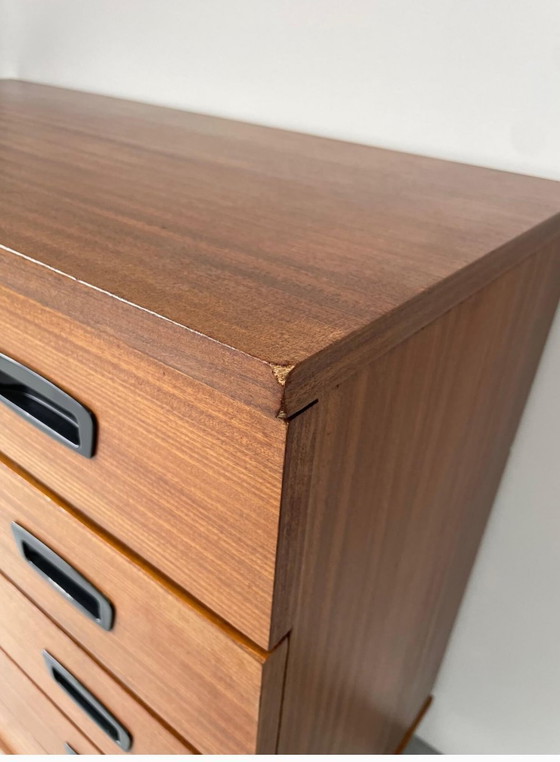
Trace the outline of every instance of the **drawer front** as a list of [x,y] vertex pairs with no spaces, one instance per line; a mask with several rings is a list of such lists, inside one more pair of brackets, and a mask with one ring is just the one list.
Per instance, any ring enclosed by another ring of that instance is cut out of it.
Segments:
[[[0,352],[52,383],[65,395],[93,414],[97,427],[95,454],[91,459],[47,435],[17,413],[18,399],[0,398],[0,450],[42,481],[262,647],[268,648],[278,529],[286,424],[240,404],[176,371],[14,293],[0,287]],[[19,405],[25,407],[29,395],[22,394]]]
[[[203,753],[250,753],[256,750],[261,696],[281,691],[282,678],[273,677],[284,668],[285,649],[282,644],[271,654],[263,654],[204,613],[199,607],[89,525],[47,490],[25,478],[21,470],[9,466],[0,457],[0,570],[148,705]],[[110,630],[104,629],[82,605],[82,582],[77,583],[68,568],[79,574],[95,593],[101,594],[113,612],[114,622]],[[31,538],[21,550],[22,531]],[[13,531],[15,523],[18,527],[19,549]]]
[[21,725],[17,724],[18,720],[14,717],[12,712],[4,704],[0,703],[0,755],[29,755],[46,754],[47,752],[33,736],[29,730]]
[[[47,696],[105,754],[125,753],[127,744],[121,743],[119,732],[122,728],[131,738],[130,751],[137,754],[192,753],[190,749],[167,729],[62,631],[53,623],[4,577],[0,575],[0,610],[2,614],[0,645],[7,654]],[[45,660],[48,653],[61,667],[54,673]],[[73,684],[68,675],[74,676]]]
[[11,752],[17,754],[65,754],[67,744],[78,754],[100,754],[99,750],[88,740],[15,664],[4,652],[0,650],[0,734]]
[[47,754],[44,750],[28,731],[14,724],[11,713],[7,712],[2,704],[0,704],[0,755],[30,755]]

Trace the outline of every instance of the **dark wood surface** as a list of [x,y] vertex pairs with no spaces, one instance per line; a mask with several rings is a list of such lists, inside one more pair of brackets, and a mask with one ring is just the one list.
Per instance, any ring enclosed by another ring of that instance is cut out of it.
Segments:
[[[0,243],[4,248],[0,263],[0,280],[7,285],[22,272],[30,283],[47,272],[100,302],[100,310],[82,309],[80,317],[196,377],[273,414],[291,415],[316,398],[320,389],[342,379],[358,365],[366,344],[373,342],[377,353],[406,337],[508,267],[560,228],[560,184],[553,182],[113,99],[14,81],[0,81]],[[64,294],[44,288],[40,300],[64,312]],[[529,236],[521,247],[515,243],[520,235]],[[130,327],[138,320],[147,330]]]
[[[408,728],[394,752],[396,755],[406,753],[409,746],[415,737],[415,733],[430,707],[433,702],[433,697],[429,696],[425,701],[410,727]],[[426,745],[427,749],[431,748]],[[423,744],[424,742],[419,741]]]
[[[284,645],[271,654],[264,653],[156,574],[148,567],[65,505],[51,492],[0,457],[0,570],[70,635],[111,671],[122,682],[202,753],[254,753],[259,743],[264,748],[275,747],[285,660]],[[113,603],[116,623],[110,632],[102,630],[41,577],[21,556],[12,535],[11,524],[14,520],[72,565]],[[268,709],[266,714],[259,709],[264,695]]]
[[42,651],[46,650],[83,683],[86,687],[127,729],[133,737],[132,754],[192,754],[192,748],[164,726],[159,719],[124,688],[80,647],[37,608],[12,584],[0,573],[0,610],[2,614],[2,625],[0,633],[0,646],[8,655],[67,717],[105,754],[120,754],[125,753],[57,684],[50,675],[44,662]]
[[21,466],[247,636],[265,648],[272,647],[287,633],[286,621],[276,630],[277,642],[269,643],[287,422],[268,417],[114,340],[0,286],[0,351],[25,364],[68,392],[95,413],[99,429],[96,457],[88,460],[47,436],[4,405],[0,405],[0,450]]
[[429,695],[460,602],[559,295],[560,287],[560,248],[555,243],[505,275],[322,397],[310,411],[315,420],[315,447],[306,525],[303,529],[303,560],[294,626],[291,635],[279,746],[279,753],[392,753]]
[[[560,184],[499,172],[28,83],[0,81],[0,350],[55,382],[94,411],[101,429],[95,459],[81,459],[0,404],[1,566],[17,586],[0,574],[0,644],[47,695],[53,688],[39,653],[47,647],[120,717],[135,736],[135,752],[169,751],[318,753],[393,752],[423,706],[440,663],[560,290]],[[114,593],[119,609],[113,649],[17,559],[7,531],[16,518],[69,559],[76,544],[84,548],[83,572]],[[84,722],[79,709],[61,694],[51,697],[74,724]],[[92,723],[84,731],[103,752],[119,752]]]
[[0,713],[2,732],[11,751],[16,754],[65,754],[65,743],[70,744],[77,754],[100,754],[99,750],[33,683],[4,652],[0,650]]
[[276,642],[288,630],[292,629],[297,603],[297,585],[303,561],[303,527],[307,515],[311,486],[311,476],[316,443],[315,438],[317,404],[314,404],[290,420],[286,445],[285,463],[276,565],[275,583],[271,627],[271,642]]

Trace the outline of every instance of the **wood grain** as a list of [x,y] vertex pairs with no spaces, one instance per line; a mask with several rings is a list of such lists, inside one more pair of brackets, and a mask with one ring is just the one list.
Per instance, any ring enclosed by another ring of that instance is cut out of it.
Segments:
[[14,723],[14,719],[12,713],[4,705],[0,703],[0,746],[0,755],[27,755],[46,754],[45,750],[34,738],[29,731]]
[[492,256],[474,261],[454,277],[446,278],[427,292],[423,292],[399,308],[397,313],[391,312],[348,337],[331,345],[306,362],[296,366],[286,379],[283,398],[280,407],[281,417],[289,417],[326,391],[349,378],[363,367],[432,322],[451,308],[536,252],[549,245],[560,245],[560,219],[554,217],[526,232],[492,252]]
[[[78,754],[99,754],[100,752],[32,682],[4,652],[0,650],[0,714],[1,718],[0,733],[6,738],[14,753],[21,754],[30,753],[65,754],[64,743],[70,744]],[[30,735],[37,748],[31,752],[32,744],[23,745],[21,739]]]
[[[552,182],[22,82],[2,81],[0,85],[0,350],[52,380],[92,410],[101,426],[96,457],[89,462],[60,446],[0,404],[0,565],[25,593],[0,577],[1,644],[45,692],[54,688],[38,655],[45,646],[109,704],[135,736],[135,752],[187,748],[174,732],[207,753],[392,753],[428,696],[456,613],[554,309],[560,286],[560,184]],[[113,597],[119,608],[114,634],[96,631],[16,558],[7,525],[17,519],[70,561],[84,548],[82,572]],[[78,707],[54,699],[73,722],[83,722]],[[109,743],[97,727],[86,731],[103,752]],[[29,594],[64,630],[32,604]]]
[[264,676],[262,683],[259,707],[259,717],[256,750],[257,754],[275,754],[277,748],[285,677],[286,663],[289,646],[289,637],[286,637],[268,659],[263,669]]
[[[139,353],[0,287],[0,350],[46,377],[94,411],[99,429],[96,457],[86,460],[38,430],[5,406],[0,404],[0,450],[242,632],[266,649],[270,644],[270,629],[286,432],[286,423],[263,415]],[[286,625],[275,642],[286,634]]]
[[[5,740],[0,735],[0,755],[11,754],[13,754],[13,752],[8,746]],[[0,717],[0,728],[3,724]]]
[[[369,340],[384,348],[414,333],[414,315],[422,316],[425,324],[527,254],[532,247],[560,230],[560,184],[553,182],[70,91],[5,80],[0,85],[1,244],[10,249],[0,261],[0,281],[8,283],[16,260],[33,280],[48,267],[72,279],[74,286],[110,295],[122,305],[103,314],[84,309],[79,320],[96,326],[200,379],[208,370],[208,360],[197,370],[202,335],[212,359],[212,378],[202,380],[237,395],[248,377],[252,393],[243,395],[271,414],[291,415],[313,400],[330,382],[334,368],[349,351],[360,353]],[[40,298],[63,313],[66,309],[64,294],[44,290]],[[141,310],[150,328],[147,337],[131,328]],[[232,349],[238,350],[234,374],[224,364]],[[522,234],[532,239],[518,246],[514,243]]]
[[303,543],[303,561],[295,621],[291,637],[278,753],[392,753],[429,695],[467,580],[560,292],[560,246],[551,245],[490,285],[320,399],[312,411],[316,425],[310,493]]
[[413,722],[406,732],[395,750],[394,754],[398,755],[404,753],[409,744],[412,740],[420,724],[424,718],[433,701],[433,697],[429,696],[425,701],[420,709]]
[[290,420],[287,439],[280,522],[276,566],[274,603],[271,626],[271,641],[274,642],[281,637],[287,626],[292,629],[297,606],[298,582],[300,577],[304,554],[303,539],[303,531],[308,510],[312,482],[311,478],[316,447],[317,413],[318,404],[314,404]]
[[[266,748],[276,745],[285,660],[284,644],[271,654],[260,651],[160,577],[57,499],[51,492],[0,457],[0,570],[128,687],[202,753],[254,753],[259,747]],[[115,609],[115,624],[110,632],[103,631],[42,578],[20,555],[11,533],[11,524],[16,521],[68,562],[109,598]],[[265,713],[260,706],[264,699],[268,708]]]
[[0,646],[8,655],[68,718],[105,754],[118,754],[123,753],[119,746],[58,686],[49,673],[43,660],[42,651],[46,650],[85,685],[127,729],[133,738],[132,752],[136,754],[192,754],[192,749],[162,725],[160,721],[91,658],[2,575],[0,575],[0,609],[2,613],[2,628],[0,632]]
[[107,293],[101,292],[63,274],[5,250],[0,243],[0,283],[11,291],[23,295],[92,329],[124,343],[138,351],[186,374],[190,377],[270,417],[279,411],[284,387],[279,384],[269,364],[243,354],[174,323],[162,320],[148,311],[133,307]]

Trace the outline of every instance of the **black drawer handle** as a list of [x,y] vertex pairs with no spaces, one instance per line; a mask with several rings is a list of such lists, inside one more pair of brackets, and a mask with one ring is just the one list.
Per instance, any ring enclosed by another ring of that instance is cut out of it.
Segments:
[[50,548],[32,534],[13,521],[11,525],[14,537],[22,556],[30,566],[68,600],[105,630],[111,630],[114,622],[114,609],[110,601],[82,575]]
[[76,400],[46,379],[30,369],[5,355],[0,354],[0,400],[30,423],[73,450],[88,458],[94,455],[96,425],[93,414]]
[[131,750],[132,738],[126,729],[98,699],[94,697],[86,687],[51,655],[46,651],[42,652],[48,669],[53,679],[65,692],[85,713],[93,721],[121,748],[125,751]]

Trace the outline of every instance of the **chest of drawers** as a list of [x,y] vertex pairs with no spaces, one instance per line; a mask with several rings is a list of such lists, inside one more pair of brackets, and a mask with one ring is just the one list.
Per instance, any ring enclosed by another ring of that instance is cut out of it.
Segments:
[[[63,751],[66,744],[79,753],[387,753],[396,751],[426,706],[560,293],[560,184],[124,101],[5,80],[0,85],[0,668],[6,687],[0,698],[0,743],[15,752]],[[15,711],[16,696],[28,710]]]

